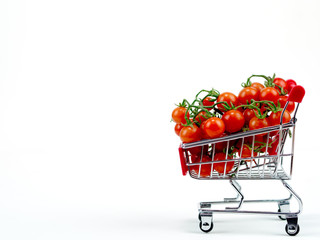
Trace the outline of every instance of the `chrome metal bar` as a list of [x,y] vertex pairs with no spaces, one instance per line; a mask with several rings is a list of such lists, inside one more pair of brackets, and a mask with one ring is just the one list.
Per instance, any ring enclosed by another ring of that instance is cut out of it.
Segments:
[[240,209],[241,206],[243,202],[244,198],[243,194],[241,192],[241,187],[240,189],[238,188],[239,184],[234,182],[237,182],[234,180],[230,180],[230,183],[237,192],[240,197],[240,201],[238,206],[236,207],[226,207],[226,210],[236,210]]

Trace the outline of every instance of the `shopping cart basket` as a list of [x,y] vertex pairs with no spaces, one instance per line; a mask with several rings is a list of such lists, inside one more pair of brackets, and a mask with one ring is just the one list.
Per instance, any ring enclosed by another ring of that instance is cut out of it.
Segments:
[[[200,229],[204,232],[210,232],[213,228],[213,213],[237,213],[266,214],[279,216],[281,220],[288,220],[285,229],[288,235],[294,236],[299,233],[298,216],[302,210],[302,203],[301,199],[289,185],[285,180],[291,179],[293,166],[294,150],[295,128],[297,120],[296,115],[299,106],[304,96],[305,91],[302,86],[294,85],[288,97],[288,101],[282,111],[281,116],[280,125],[273,126],[229,135],[224,137],[212,139],[207,139],[196,142],[188,143],[182,143],[179,148],[179,153],[183,175],[189,174],[192,178],[203,180],[228,180],[237,193],[237,197],[233,198],[226,198],[222,201],[201,202],[199,205],[199,211]],[[240,185],[236,180],[261,180],[263,179],[274,179],[282,181],[284,187],[288,190],[290,194],[288,198],[280,199],[245,200]],[[246,203],[269,203],[274,202],[278,204],[278,211],[248,211],[239,209]],[[297,103],[296,109],[289,123],[283,123],[282,119],[284,112],[288,105],[289,101],[293,101]],[[266,136],[266,142],[264,146],[264,153],[256,153],[254,150],[255,139],[262,135]],[[219,160],[215,160],[215,150],[218,145],[224,143],[226,151],[225,159]],[[249,139],[252,143],[251,157],[241,157],[244,144]],[[297,200],[299,209],[295,212],[291,212],[289,207],[292,196]],[[235,145],[239,147],[238,153],[232,159],[228,159],[228,152],[233,150],[229,147]],[[200,158],[195,161],[190,152],[193,149],[198,149]],[[229,206],[224,209],[214,209],[213,206],[218,204],[225,204]],[[208,155],[204,159],[204,150],[211,153],[208,161]],[[217,166],[224,170],[217,171]],[[233,207],[229,207],[232,203]]]

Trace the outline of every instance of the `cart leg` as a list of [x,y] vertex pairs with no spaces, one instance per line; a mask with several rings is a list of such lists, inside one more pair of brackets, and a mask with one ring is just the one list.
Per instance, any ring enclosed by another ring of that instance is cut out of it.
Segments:
[[238,193],[241,192],[241,188],[240,184],[236,181],[234,180],[230,180],[231,185],[235,188],[237,192],[237,196],[234,198],[224,198],[224,201],[228,202],[229,201],[234,201],[238,200],[241,195],[242,197],[242,195]]
[[[226,210],[236,210],[240,209],[241,206],[243,202],[244,198],[243,194],[241,192],[241,187],[235,180],[231,180],[230,178],[230,183],[237,192],[238,194],[236,198],[237,199],[240,195],[240,201],[238,206],[236,207],[226,207]],[[225,201],[229,201],[227,200],[225,199]]]
[[299,225],[298,224],[298,215],[302,210],[303,205],[301,199],[293,190],[283,179],[282,182],[284,186],[285,186],[290,193],[291,194],[295,197],[298,202],[299,206],[299,210],[297,212],[290,214],[286,215],[287,223],[285,227],[285,231],[286,231],[288,235],[293,236],[297,235],[299,233],[300,229]]
[[[284,212],[290,212],[290,205],[289,200],[285,199],[287,200],[283,200],[279,202],[278,203],[278,211],[279,213]],[[278,217],[282,220],[286,220],[286,216],[284,215],[279,215]],[[292,195],[291,193],[289,199],[293,196]]]

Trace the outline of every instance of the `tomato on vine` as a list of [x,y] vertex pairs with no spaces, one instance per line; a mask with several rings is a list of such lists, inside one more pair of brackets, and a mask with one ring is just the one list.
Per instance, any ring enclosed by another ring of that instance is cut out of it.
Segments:
[[245,87],[240,91],[238,96],[238,100],[240,104],[250,104],[251,100],[259,101],[259,95],[260,91],[255,88],[251,87]]
[[203,122],[200,127],[204,134],[206,136],[209,138],[216,138],[220,136],[225,130],[225,125],[223,121],[220,118],[216,117],[212,117]]
[[205,97],[202,102],[203,106],[205,106],[207,110],[210,110],[208,111],[212,110],[212,105],[213,107],[215,100],[210,97]]
[[180,134],[181,129],[183,128],[182,124],[176,124],[174,129],[176,134],[179,136]]
[[[268,120],[266,119],[268,118],[263,118],[261,119],[257,117],[254,117],[250,120],[249,125],[249,129],[252,130],[264,128],[269,126],[270,125]],[[263,136],[267,134],[268,133],[262,133],[258,135],[256,136]]]
[[[227,162],[218,162],[213,164],[213,167],[218,173],[223,174],[226,172],[226,174],[230,172],[234,166],[234,161],[229,161]],[[214,161],[224,160],[229,159],[233,159],[233,157],[229,155],[228,155],[226,159],[226,153],[220,152],[221,153],[216,153],[214,156]]]
[[182,128],[179,135],[182,142],[186,143],[193,142],[201,140],[201,131],[199,127],[197,127],[197,125],[193,123],[193,125],[191,126],[186,126]]
[[[175,123],[179,124],[183,123],[181,124],[186,124],[185,113],[186,115],[187,109],[184,107],[180,107],[180,106],[176,108],[175,108],[172,113],[172,118]],[[189,113],[187,113],[187,118],[189,118]]]
[[241,112],[237,110],[230,110],[223,114],[222,118],[221,118],[225,125],[225,131],[229,133],[234,133],[240,131],[244,125],[245,121],[244,115]]
[[[279,125],[280,124],[282,111],[277,111],[279,112],[272,112],[268,118],[269,122],[271,126],[275,125]],[[285,110],[282,118],[282,122],[283,124],[286,123],[290,122],[291,118],[290,113],[286,110]]]
[[273,87],[267,87],[263,89],[260,92],[260,101],[271,101],[275,104],[277,105],[277,103],[279,99],[280,96],[277,90]]
[[[221,93],[217,99],[217,102],[226,102],[231,108],[231,105],[236,106],[238,105],[238,100],[237,96],[232,93],[228,92],[223,92],[225,93]],[[223,105],[225,104],[223,103],[219,103],[218,105],[217,103],[217,108],[221,111],[227,111]]]
[[284,79],[280,78],[275,78],[273,81],[273,82],[275,85],[275,87],[281,95],[286,95],[288,92],[288,88],[287,83]]
[[[295,107],[295,103],[291,101],[290,100],[286,109],[290,114],[294,112]],[[288,97],[286,96],[280,96],[279,99],[280,107],[283,108],[284,108],[285,105],[287,101]]]
[[194,172],[194,174],[199,175],[199,170],[200,172],[200,177],[209,177],[211,174],[212,164],[202,164],[200,163],[211,162],[211,158],[207,155],[202,155],[202,159],[201,160],[201,155],[191,155],[191,162],[194,163],[199,163],[199,165],[195,165],[189,166],[190,170]]

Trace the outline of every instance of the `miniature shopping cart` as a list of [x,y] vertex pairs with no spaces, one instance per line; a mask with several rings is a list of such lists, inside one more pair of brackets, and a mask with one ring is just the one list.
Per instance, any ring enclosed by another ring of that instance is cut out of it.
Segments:
[[[285,229],[288,235],[294,236],[299,233],[298,216],[302,210],[302,203],[301,199],[285,181],[291,179],[293,166],[294,152],[295,127],[297,122],[296,115],[299,106],[304,96],[305,91],[302,86],[294,85],[288,97],[288,101],[282,111],[281,116],[280,125],[272,126],[265,128],[238,133],[219,138],[202,140],[197,142],[187,143],[182,143],[179,148],[179,153],[183,175],[189,174],[192,178],[203,180],[228,180],[237,193],[237,197],[233,198],[226,198],[222,201],[202,202],[199,205],[199,211],[200,229],[204,232],[210,232],[213,228],[213,213],[241,213],[277,215],[281,220],[288,220]],[[245,200],[241,188],[237,180],[261,180],[263,179],[273,179],[280,180],[285,188],[289,191],[290,197],[283,199]],[[269,203],[272,202],[277,203],[278,207],[278,211],[254,211],[240,210],[243,205],[247,203]],[[282,119],[284,112],[288,105],[289,101],[293,101],[297,103],[296,109],[289,123],[282,123]],[[255,154],[254,149],[255,139],[262,135],[266,136],[266,141],[264,153]],[[214,161],[216,145],[223,142],[226,144],[226,159]],[[241,153],[244,143],[249,137],[252,141],[252,149],[251,156],[243,158]],[[231,144],[240,146],[240,153],[231,159],[227,159]],[[293,196],[297,200],[299,209],[295,212],[290,212],[290,202]],[[190,153],[195,148],[200,149],[200,160],[194,161]],[[204,150],[210,152],[211,161],[203,160]],[[224,164],[224,171],[215,171],[215,164]],[[224,209],[216,209],[212,206],[223,204],[229,205]],[[202,175],[201,168],[206,170],[210,169],[207,175]],[[232,162],[232,170],[228,171],[226,166]],[[268,148],[273,147],[276,141],[276,150],[268,151]]]

